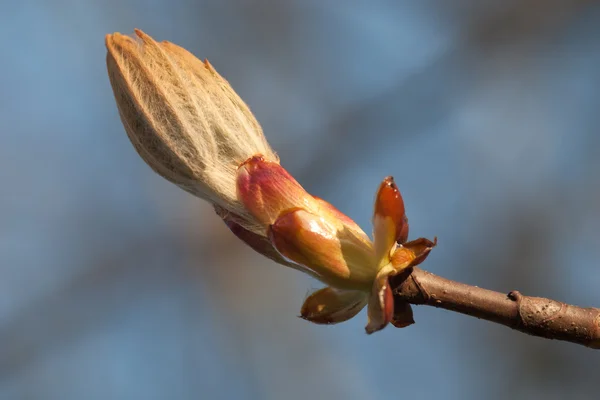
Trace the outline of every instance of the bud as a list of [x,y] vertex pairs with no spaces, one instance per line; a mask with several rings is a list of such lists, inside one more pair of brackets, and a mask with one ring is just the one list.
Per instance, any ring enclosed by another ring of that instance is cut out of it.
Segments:
[[141,157],[155,172],[189,192],[244,217],[249,217],[236,195],[236,170],[243,161],[256,154],[262,154],[267,160],[277,163],[278,159],[267,142],[260,126],[248,107],[234,91],[226,80],[219,75],[207,61],[202,62],[186,50],[169,42],[158,42],[140,30],[135,30],[136,38],[114,33],[106,36],[108,72],[121,119],[130,140]]
[[407,242],[409,228],[402,197],[392,177],[385,178],[376,195],[373,217],[373,242],[354,221],[326,201],[311,195],[280,165],[276,155],[269,146],[258,123],[247,106],[207,61],[201,62],[185,49],[168,42],[159,43],[138,29],[134,38],[115,33],[106,36],[107,68],[121,119],[130,140],[141,157],[155,172],[187,191],[212,203],[217,213],[236,236],[256,251],[280,264],[302,271],[330,285],[308,296],[301,309],[301,317],[314,323],[331,324],[347,321],[368,304],[367,333],[375,332],[390,323],[397,327],[406,327],[414,321],[409,303],[395,302],[388,278],[423,261],[436,243],[423,238]]

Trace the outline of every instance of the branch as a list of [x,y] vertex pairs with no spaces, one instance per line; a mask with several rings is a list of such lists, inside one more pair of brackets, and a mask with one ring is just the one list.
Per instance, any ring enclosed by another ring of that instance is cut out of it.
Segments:
[[417,305],[427,305],[457,312],[501,324],[524,333],[549,339],[563,340],[583,345],[595,349],[600,349],[600,308],[583,308],[544,298],[525,296],[516,291],[511,291],[508,295],[446,279],[416,267],[390,279],[396,302],[406,302]]

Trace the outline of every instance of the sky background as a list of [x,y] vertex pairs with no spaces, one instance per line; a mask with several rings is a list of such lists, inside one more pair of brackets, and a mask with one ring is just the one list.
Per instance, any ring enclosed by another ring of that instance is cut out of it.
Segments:
[[404,196],[413,238],[438,236],[439,243],[422,267],[445,277],[507,293],[514,289],[583,306],[600,306],[600,2],[576,0],[343,1],[141,0],[0,0],[0,337],[0,399],[368,399],[425,398],[462,399],[589,399],[597,394],[600,359],[594,351],[576,345],[533,338],[484,321],[428,307],[414,307],[416,324],[402,331],[391,327],[369,337],[364,332],[366,312],[339,326],[316,326],[296,317],[307,293],[321,284],[252,253],[228,231],[209,206],[154,174],[135,152],[121,126],[106,72],[104,34],[141,28],[156,39],[171,41],[210,61],[251,107],[283,164],[310,192],[331,202],[369,231],[374,193],[383,177],[393,174]]

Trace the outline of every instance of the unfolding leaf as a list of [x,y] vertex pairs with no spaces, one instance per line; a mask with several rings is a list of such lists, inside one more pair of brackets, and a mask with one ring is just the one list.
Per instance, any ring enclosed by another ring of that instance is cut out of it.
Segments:
[[367,288],[375,275],[373,253],[370,243],[366,242],[351,231],[346,229],[338,230],[335,223],[331,222],[322,216],[318,216],[302,209],[294,209],[282,214],[269,229],[268,236],[274,246],[282,256],[296,263],[304,265],[316,273],[322,281],[340,288],[353,289],[363,289]]
[[345,321],[353,317],[366,305],[368,296],[366,292],[353,290],[343,290],[330,287],[326,287],[311,294],[305,301],[301,310],[301,318],[305,319],[318,324],[333,324]]
[[338,220],[341,225],[343,225],[344,229],[347,229],[355,233],[356,236],[362,238],[366,242],[370,242],[370,240],[366,233],[364,232],[356,222],[349,217],[327,201],[316,196],[312,196],[315,200],[320,208],[320,211],[330,214],[333,218]]

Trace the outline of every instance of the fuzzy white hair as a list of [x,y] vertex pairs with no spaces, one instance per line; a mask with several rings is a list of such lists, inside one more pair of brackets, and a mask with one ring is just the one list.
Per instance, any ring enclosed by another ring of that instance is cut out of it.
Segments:
[[245,103],[207,61],[202,62],[185,49],[167,41],[159,43],[140,30],[135,30],[136,38],[114,33],[106,36],[108,72],[121,119],[130,140],[139,154],[154,171],[189,192],[248,220],[251,230],[259,230],[236,196],[236,173],[239,165],[253,155],[262,154],[266,160],[278,162],[278,158],[267,142],[259,124]]

